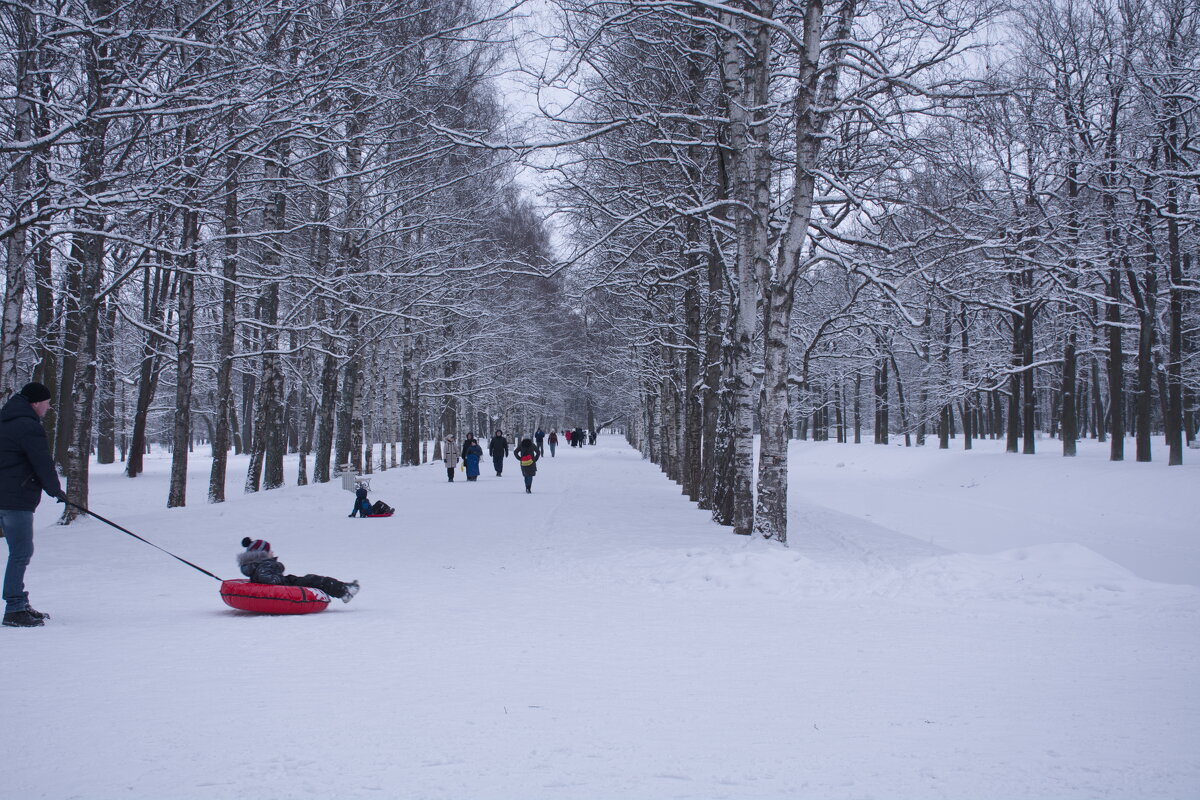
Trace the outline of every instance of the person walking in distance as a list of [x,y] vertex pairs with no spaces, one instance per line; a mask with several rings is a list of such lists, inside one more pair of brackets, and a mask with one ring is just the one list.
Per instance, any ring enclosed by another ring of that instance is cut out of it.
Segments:
[[460,456],[457,444],[455,438],[452,434],[447,434],[443,443],[443,459],[447,470],[448,482],[454,482],[454,472],[457,466]]
[[547,438],[547,442],[549,446],[551,457],[554,458],[557,444],[558,444],[558,435],[556,429],[552,429]]
[[24,583],[25,572],[33,556],[33,519],[43,491],[61,502],[66,502],[41,421],[49,409],[52,394],[42,383],[30,382],[10,398],[0,411],[0,524],[9,552],[3,583],[4,612],[3,625],[10,627],[41,627],[50,616],[31,608]]
[[527,494],[531,492],[532,482],[537,470],[536,463],[539,457],[537,450],[530,438],[524,438],[513,454],[519,460]]
[[468,482],[475,482],[480,473],[480,461],[483,455],[483,449],[474,438],[469,438],[466,442],[463,450],[466,476]]
[[503,435],[501,431],[497,430],[490,441],[488,449],[489,454],[492,458],[495,471],[497,477],[502,476],[504,458],[508,457],[509,451],[508,440]]

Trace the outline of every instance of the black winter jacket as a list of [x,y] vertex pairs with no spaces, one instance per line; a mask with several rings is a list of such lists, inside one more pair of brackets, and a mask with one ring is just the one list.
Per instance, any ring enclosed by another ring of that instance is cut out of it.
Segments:
[[39,504],[43,490],[54,498],[63,494],[48,445],[48,440],[40,419],[24,395],[16,394],[11,397],[0,411],[0,508],[8,510],[34,511]]
[[241,554],[238,560],[241,572],[254,583],[280,585],[285,583],[284,573],[286,568],[276,557],[263,554]]
[[[536,466],[539,456],[535,447],[526,448],[523,444],[514,451],[514,455],[518,460],[522,462],[521,469],[523,476],[531,476],[536,475],[537,470]],[[532,459],[527,466],[524,462],[525,457]]]
[[492,438],[489,444],[488,453],[494,458],[502,458],[507,456],[509,452],[508,440],[503,435],[497,435]]

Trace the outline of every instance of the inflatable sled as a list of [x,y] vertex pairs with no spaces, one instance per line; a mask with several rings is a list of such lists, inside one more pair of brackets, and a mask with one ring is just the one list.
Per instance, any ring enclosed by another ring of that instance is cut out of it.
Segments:
[[322,611],[330,604],[330,597],[322,591],[306,587],[252,583],[245,579],[223,580],[220,590],[222,600],[231,607],[239,610],[265,614],[304,614]]

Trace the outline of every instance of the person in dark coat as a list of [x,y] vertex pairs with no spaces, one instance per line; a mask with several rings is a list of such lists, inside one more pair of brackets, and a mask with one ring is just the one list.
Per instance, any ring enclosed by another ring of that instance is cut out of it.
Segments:
[[47,437],[41,421],[49,409],[52,393],[41,383],[31,382],[11,397],[0,411],[0,524],[9,552],[3,583],[4,612],[3,625],[13,627],[42,627],[49,616],[30,607],[24,583],[25,573],[33,554],[33,519],[43,491],[61,502],[66,501],[49,449]]
[[371,511],[371,504],[368,498],[368,491],[364,485],[358,484],[356,491],[356,496],[352,512],[348,516],[352,518],[356,516],[366,517]]
[[525,438],[514,452],[514,456],[519,460],[527,494],[531,492],[532,481],[537,471],[536,463],[539,458],[539,454],[536,447],[529,438]]
[[359,587],[358,581],[344,582],[330,577],[311,574],[298,576],[284,574],[285,567],[271,550],[270,543],[264,540],[245,537],[241,545],[247,549],[238,555],[237,560],[240,570],[251,582],[263,584],[298,586],[316,589],[347,603],[357,594]]
[[557,444],[558,444],[558,437],[556,429],[553,429],[548,436],[547,442],[549,446],[552,458],[554,458]]
[[469,482],[475,482],[480,473],[480,461],[483,455],[483,451],[476,439],[470,438],[464,446],[464,456],[466,477]]
[[544,441],[546,434],[544,430],[539,426],[534,436],[539,456],[544,455]]
[[497,478],[502,475],[504,458],[509,454],[509,448],[508,441],[503,435],[498,429],[489,444],[488,452],[492,459]]

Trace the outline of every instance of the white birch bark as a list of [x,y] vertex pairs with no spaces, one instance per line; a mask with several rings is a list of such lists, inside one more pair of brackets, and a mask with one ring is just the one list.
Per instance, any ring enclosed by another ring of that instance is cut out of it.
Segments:
[[[804,265],[802,258],[812,214],[816,172],[825,126],[835,99],[838,76],[837,62],[841,47],[833,48],[823,75],[819,72],[823,29],[824,0],[808,0],[805,9],[801,68],[794,100],[795,134],[795,170],[788,214],[773,270],[763,285],[764,329],[764,360],[761,411],[761,435],[754,530],[764,538],[787,542],[787,452],[790,427],[789,414],[790,332],[796,282]],[[856,0],[843,0],[832,35],[836,43],[848,40]]]

